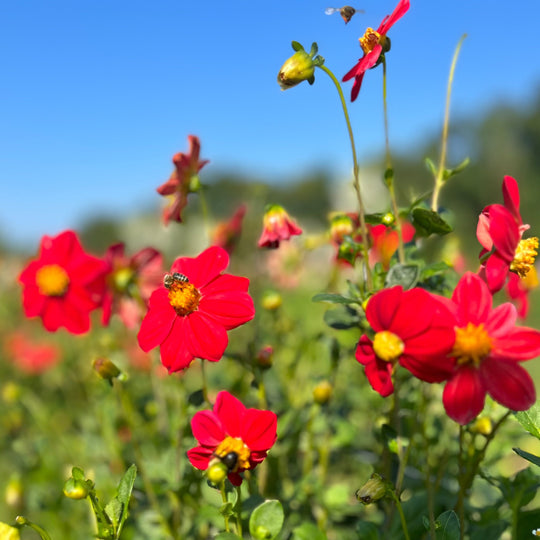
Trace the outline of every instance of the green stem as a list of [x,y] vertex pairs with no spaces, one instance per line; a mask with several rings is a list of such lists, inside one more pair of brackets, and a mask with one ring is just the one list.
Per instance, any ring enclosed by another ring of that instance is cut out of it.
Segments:
[[408,531],[407,524],[403,510],[399,497],[395,491],[391,491],[391,495],[395,502],[399,513],[402,527],[404,535],[406,540],[410,540],[409,532]]
[[[225,487],[225,480],[223,480],[220,485],[220,490],[223,504],[225,505],[228,501],[227,495]],[[229,517],[225,512],[224,514],[224,520],[225,530],[226,532],[230,532],[229,521]]]
[[203,221],[208,241],[211,242],[211,231],[210,214],[209,209],[204,191],[204,187],[201,187],[198,191],[199,198],[201,207],[201,212],[203,217]]
[[325,65],[318,65],[319,68],[329,75],[337,89],[341,102],[348,131],[351,146],[353,162],[353,174],[354,178],[353,185],[355,190],[359,208],[359,218],[362,237],[362,249],[364,258],[366,273],[366,282],[368,290],[372,290],[372,283],[371,270],[368,263],[368,252],[369,248],[367,227],[365,219],[365,210],[360,187],[359,174],[359,169],[353,132],[344,95],[339,82],[332,72]]
[[237,494],[237,501],[235,506],[236,518],[237,532],[238,536],[242,537],[242,528],[241,511],[242,501],[241,490],[241,486],[237,486],[236,488]]
[[432,209],[435,213],[438,208],[438,200],[440,192],[445,181],[444,175],[446,158],[449,122],[449,117],[451,94],[455,69],[460,50],[463,42],[467,34],[463,34],[460,39],[454,53],[449,75],[447,87],[447,91],[445,111],[442,136],[439,166],[435,180],[432,202]]
[[206,364],[204,359],[201,359],[201,368],[202,388],[202,392],[204,401],[209,404],[212,405],[209,400],[208,395],[208,390],[206,372],[205,366]]

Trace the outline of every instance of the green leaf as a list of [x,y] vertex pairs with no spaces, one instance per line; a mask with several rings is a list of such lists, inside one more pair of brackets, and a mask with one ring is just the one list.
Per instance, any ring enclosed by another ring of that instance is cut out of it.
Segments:
[[298,42],[296,41],[292,41],[291,46],[292,44],[292,48],[296,51],[303,51],[304,49],[302,45]]
[[72,477],[76,480],[78,480],[84,482],[86,481],[85,477],[84,472],[81,468],[77,467],[73,467],[72,470]]
[[453,168],[449,169],[445,169],[445,170],[443,174],[443,178],[445,181],[463,171],[468,165],[470,161],[470,160],[467,156],[460,164]]
[[540,405],[537,403],[527,411],[518,412],[514,414],[515,418],[522,426],[525,430],[538,439],[540,439]]
[[418,282],[420,275],[420,267],[416,264],[396,264],[390,268],[386,277],[385,282],[385,287],[391,287],[395,285],[401,285],[406,290],[413,288]]
[[241,540],[241,537],[233,533],[229,532],[221,532],[216,537],[215,535],[214,540]]
[[357,312],[347,306],[343,306],[340,308],[328,310],[324,313],[324,320],[327,325],[334,329],[343,330],[356,327],[360,324],[361,320]]
[[368,224],[375,225],[383,223],[383,219],[386,214],[384,213],[371,213],[373,214],[369,214],[365,215],[365,222]]
[[318,51],[318,46],[316,42],[313,42],[311,48],[309,55],[310,56],[313,58],[317,53]]
[[204,394],[202,390],[203,389],[192,392],[188,397],[187,400],[189,404],[194,406],[197,407],[201,406],[204,402]]
[[540,457],[525,451],[518,448],[512,448],[515,453],[516,453],[523,458],[538,466],[540,466]]
[[435,177],[437,176],[437,170],[435,165],[431,159],[426,157],[424,161],[425,161],[425,164],[430,173]]
[[319,530],[315,524],[308,522],[306,522],[293,529],[293,535],[292,540],[327,540],[327,536],[323,532]]
[[227,517],[231,517],[234,513],[233,505],[230,501],[223,503],[219,509],[219,512],[222,516]]
[[117,493],[117,497],[120,502],[125,505],[129,504],[130,499],[134,484],[137,474],[137,468],[135,464],[132,464],[127,470],[120,481],[118,487]]
[[417,231],[417,233],[423,236],[428,236],[432,234],[444,235],[452,232],[453,228],[436,212],[423,208],[414,208],[412,212],[413,225]]
[[312,302],[325,302],[337,304],[349,304],[353,303],[360,304],[362,300],[358,299],[348,298],[343,296],[339,294],[331,293],[318,293],[312,297]]
[[105,507],[105,512],[109,518],[115,530],[117,530],[121,517],[123,509],[123,505],[115,496]]
[[357,523],[356,530],[358,539],[367,540],[379,540],[380,538],[379,532],[377,528],[373,523],[361,521]]
[[422,280],[424,280],[434,276],[444,274],[453,267],[443,261],[435,263],[431,264],[423,268],[421,274]]
[[272,540],[278,535],[282,527],[284,520],[284,513],[280,501],[276,500],[268,500],[263,503],[254,510],[250,516],[249,525],[250,534],[257,540]]
[[460,540],[460,526],[457,514],[454,511],[450,510],[444,512],[438,516],[435,523],[436,533],[436,540]]

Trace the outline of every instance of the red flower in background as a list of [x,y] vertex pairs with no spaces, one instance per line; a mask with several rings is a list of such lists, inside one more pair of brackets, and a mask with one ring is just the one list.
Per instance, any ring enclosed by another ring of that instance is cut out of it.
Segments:
[[61,352],[58,346],[54,344],[41,341],[34,341],[23,332],[18,331],[11,334],[4,343],[4,347],[8,357],[20,370],[28,374],[40,374],[57,364],[61,357]]
[[63,326],[72,334],[82,334],[90,329],[90,312],[100,306],[105,288],[105,274],[107,270],[107,263],[84,252],[74,231],[66,231],[55,237],[44,236],[41,241],[39,258],[29,263],[19,276],[18,280],[23,286],[23,306],[26,317],[41,317],[45,328],[52,332]]
[[480,275],[484,276],[489,288],[492,293],[499,291],[504,285],[510,271],[514,272],[523,278],[527,274],[534,263],[539,243],[537,238],[522,239],[523,234],[530,226],[523,223],[519,210],[520,200],[518,184],[515,179],[506,175],[503,182],[504,205],[494,204],[485,207],[480,216],[477,227],[477,238],[484,249],[480,252],[480,257],[483,262]]
[[534,265],[524,278],[520,278],[517,274],[511,272],[506,287],[506,291],[507,295],[515,306],[517,310],[517,314],[519,318],[524,319],[527,317],[529,310],[529,294],[532,289],[537,288],[539,284],[537,272]]
[[359,93],[365,72],[369,69],[377,65],[380,60],[381,55],[390,50],[390,41],[386,34],[391,28],[408,10],[410,6],[409,0],[400,0],[394,11],[391,15],[385,17],[376,32],[371,28],[367,29],[363,37],[359,39],[364,55],[358,62],[343,78],[343,83],[355,77],[351,93],[351,102],[355,101]]
[[107,276],[107,289],[104,296],[102,305],[103,309],[102,324],[108,325],[113,311],[118,314],[127,328],[134,328],[139,324],[143,315],[143,309],[153,291],[161,285],[163,273],[163,263],[161,254],[153,248],[144,248],[131,257],[125,256],[125,245],[121,242],[108,248],[105,256],[105,260],[109,266],[109,272]]
[[456,320],[456,339],[451,355],[454,361],[454,369],[443,391],[443,401],[447,414],[458,423],[467,424],[483,410],[486,394],[490,395],[494,400],[514,411],[526,410],[534,404],[536,397],[534,384],[530,376],[518,363],[540,355],[540,332],[531,328],[515,326],[517,315],[515,307],[508,302],[492,309],[492,296],[486,283],[478,276],[468,271],[461,279],[456,287],[451,300],[444,299]]
[[429,382],[440,382],[446,379],[451,371],[454,363],[445,357],[452,348],[454,340],[453,318],[435,296],[420,288],[404,291],[400,285],[378,292],[369,299],[366,310],[366,317],[375,333],[373,341],[366,334],[361,337],[356,350],[356,360],[365,366],[365,373],[373,389],[384,397],[390,395],[393,391],[392,375],[395,365],[399,363],[419,379]]
[[223,222],[218,224],[215,229],[212,236],[212,244],[221,247],[226,250],[229,255],[232,253],[240,237],[242,229],[242,222],[246,211],[246,207],[243,203],[235,212],[229,221]]
[[242,483],[241,473],[245,470],[254,468],[265,459],[268,451],[276,441],[277,417],[272,411],[247,408],[236,398],[226,391],[222,391],[218,394],[212,411],[200,411],[195,414],[191,423],[193,434],[200,445],[186,452],[192,465],[200,470],[207,470],[213,460],[219,461],[230,453],[235,453],[234,465],[229,468],[228,477],[233,485],[238,486]]
[[[374,226],[368,225],[369,234],[372,242],[372,246],[369,252],[369,260],[371,267],[379,261],[382,265],[384,270],[388,270],[390,266],[390,260],[398,248],[399,242],[399,237],[398,233],[395,229],[384,224],[380,224]],[[415,233],[413,225],[405,221],[401,223],[403,243],[407,243],[413,240]]]
[[157,188],[159,194],[165,196],[172,196],[171,203],[163,210],[163,220],[166,225],[172,220],[178,222],[182,222],[181,213],[187,203],[187,195],[193,191],[192,180],[197,177],[199,172],[209,161],[199,159],[200,151],[200,142],[198,137],[193,135],[189,135],[188,140],[190,149],[188,154],[178,153],[173,156],[173,163],[175,168],[168,181]]
[[184,369],[196,358],[219,361],[223,355],[228,344],[227,331],[246,323],[254,317],[255,312],[252,298],[248,293],[249,279],[222,273],[228,265],[229,257],[225,250],[214,245],[195,258],[180,257],[173,263],[170,274],[165,276],[164,284],[152,293],[149,302],[149,309],[142,323],[138,336],[139,345],[146,352],[160,345],[161,361],[170,373]]
[[289,240],[291,236],[302,234],[302,230],[280,205],[268,205],[263,218],[263,231],[258,242],[258,246],[273,249],[278,248],[281,241]]

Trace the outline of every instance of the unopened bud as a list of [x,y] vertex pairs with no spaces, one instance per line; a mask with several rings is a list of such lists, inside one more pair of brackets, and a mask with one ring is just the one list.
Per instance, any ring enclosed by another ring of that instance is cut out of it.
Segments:
[[261,303],[263,308],[269,311],[274,311],[280,308],[282,304],[282,299],[281,295],[277,292],[273,291],[268,291],[264,293]]
[[226,477],[228,473],[227,466],[219,460],[211,464],[207,470],[206,473],[207,478],[212,484],[216,485],[220,485]]
[[313,84],[315,67],[323,64],[324,60],[319,56],[314,57],[318,49],[316,43],[313,43],[309,54],[305,51],[301,44],[293,41],[292,44],[295,54],[286,61],[281,68],[278,74],[277,80],[282,90],[285,90],[307,80],[309,84]]
[[23,486],[21,481],[19,477],[13,476],[9,481],[5,489],[5,498],[6,504],[10,507],[14,508],[18,508],[22,506],[23,498]]
[[20,386],[13,382],[9,381],[2,388],[2,398],[5,403],[10,404],[17,402],[21,394],[21,390]]
[[382,217],[382,223],[385,225],[389,226],[395,223],[395,217],[393,213],[389,212]]
[[374,473],[370,478],[355,494],[357,499],[365,505],[367,505],[383,498],[386,494],[388,490],[388,483],[378,474]]
[[20,540],[20,534],[18,529],[10,526],[5,523],[0,522],[0,539],[5,540]]
[[474,433],[478,433],[486,436],[490,435],[492,431],[492,422],[490,418],[486,416],[476,418],[476,421],[470,425],[470,431]]
[[273,362],[273,357],[274,351],[272,346],[267,345],[260,349],[256,357],[257,362],[260,367],[264,368],[268,368],[272,366]]
[[107,358],[96,358],[93,362],[93,367],[99,376],[104,379],[112,382],[112,379],[119,377],[121,373],[120,369],[111,361]]
[[88,487],[85,482],[71,477],[65,482],[63,490],[64,495],[69,498],[78,500],[87,498],[89,492]]
[[333,387],[331,383],[327,380],[323,380],[316,385],[313,391],[313,398],[315,402],[321,405],[327,404],[332,395]]

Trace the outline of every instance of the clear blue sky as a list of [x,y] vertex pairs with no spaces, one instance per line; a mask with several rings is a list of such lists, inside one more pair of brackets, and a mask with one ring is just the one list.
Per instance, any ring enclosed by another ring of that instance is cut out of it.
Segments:
[[[366,10],[345,26],[339,15],[327,16],[324,12],[333,0],[251,2],[243,1],[6,0],[0,4],[0,182],[2,187],[0,233],[10,242],[36,248],[42,234],[55,234],[97,213],[127,215],[142,207],[161,206],[155,188],[170,175],[172,154],[187,149],[187,134],[198,134],[202,141],[202,157],[212,160],[207,171],[234,168],[254,177],[280,181],[322,164],[340,176],[351,168],[348,140],[337,94],[329,78],[319,70],[312,88],[306,83],[282,93],[275,80],[282,62],[292,54],[290,42],[295,39],[308,48],[316,40],[328,66],[340,79],[361,56],[358,40],[368,26],[377,27],[384,15],[392,12],[398,0],[364,0],[355,6]],[[391,141],[395,150],[411,148],[441,126],[447,77],[452,53],[462,33],[467,33],[455,77],[452,110],[454,117],[476,116],[500,101],[526,105],[540,87],[539,33],[540,1],[507,2],[500,0],[411,0],[411,10],[391,29],[392,49],[388,56]],[[380,152],[383,144],[381,84],[381,67],[367,74],[359,99],[350,107],[359,153],[364,160]],[[348,96],[351,82],[344,87]]]

